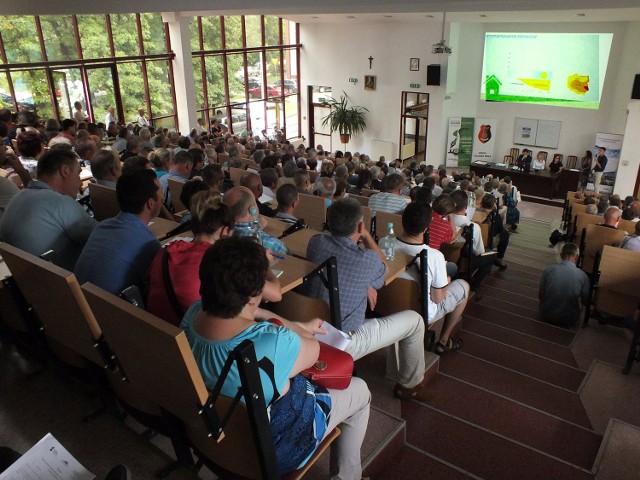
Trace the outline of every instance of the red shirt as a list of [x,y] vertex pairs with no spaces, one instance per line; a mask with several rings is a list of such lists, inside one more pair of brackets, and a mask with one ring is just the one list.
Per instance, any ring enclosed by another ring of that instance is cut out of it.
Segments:
[[454,235],[451,225],[448,221],[442,219],[440,215],[433,211],[432,219],[429,228],[429,247],[439,250],[442,243],[450,243]]
[[[199,288],[200,290],[199,268],[202,258],[212,244],[204,242],[187,242],[178,240],[165,247],[169,254],[169,273],[176,296],[185,312],[193,302],[200,298]],[[149,285],[147,301],[147,311],[174,325],[179,326],[182,319],[176,312],[171,303],[165,288],[162,267],[163,254],[165,249],[161,249],[152,262],[147,274]]]

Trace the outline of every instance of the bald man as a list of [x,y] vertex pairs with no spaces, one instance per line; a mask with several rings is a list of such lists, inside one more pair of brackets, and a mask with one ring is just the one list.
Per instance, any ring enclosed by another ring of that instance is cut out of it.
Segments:
[[604,223],[599,225],[604,227],[616,229],[619,223],[621,215],[621,210],[615,206],[611,206],[605,210],[604,217]]
[[[234,234],[242,236],[249,236],[252,234],[249,223],[251,218],[250,211],[253,207],[257,209],[256,199],[252,191],[248,187],[238,186],[227,191],[223,198],[223,202],[230,207],[235,220]],[[264,232],[261,227],[258,233],[259,239],[264,247],[276,252],[288,254],[288,250],[285,244],[279,239]]]
[[269,199],[263,196],[263,186],[261,178],[257,173],[248,172],[240,177],[240,185],[249,189],[253,193],[259,213],[262,215],[269,217],[275,217],[276,211],[271,209],[266,203]]

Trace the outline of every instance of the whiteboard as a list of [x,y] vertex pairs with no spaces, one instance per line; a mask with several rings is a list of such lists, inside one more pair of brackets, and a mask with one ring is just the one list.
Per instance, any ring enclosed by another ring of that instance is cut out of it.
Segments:
[[560,134],[562,122],[558,121],[529,119],[516,117],[514,131],[514,143],[524,145],[557,149],[559,144]]
[[544,147],[557,149],[559,144],[561,126],[563,122],[557,121],[543,120],[539,120],[538,125],[535,145],[538,147]]

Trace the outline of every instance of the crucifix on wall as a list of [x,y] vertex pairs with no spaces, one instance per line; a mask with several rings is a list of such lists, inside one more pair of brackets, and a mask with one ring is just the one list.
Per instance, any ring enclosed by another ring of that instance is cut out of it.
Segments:
[[373,58],[371,55],[368,59],[369,61],[369,66],[370,70],[372,68],[372,64]]

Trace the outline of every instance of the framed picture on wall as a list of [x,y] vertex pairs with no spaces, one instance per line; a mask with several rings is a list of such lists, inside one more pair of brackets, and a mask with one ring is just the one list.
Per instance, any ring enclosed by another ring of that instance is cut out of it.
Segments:
[[419,58],[410,58],[410,71],[419,71],[419,66],[420,62]]
[[365,75],[364,80],[364,89],[370,91],[375,91],[376,89],[376,76],[370,75]]

